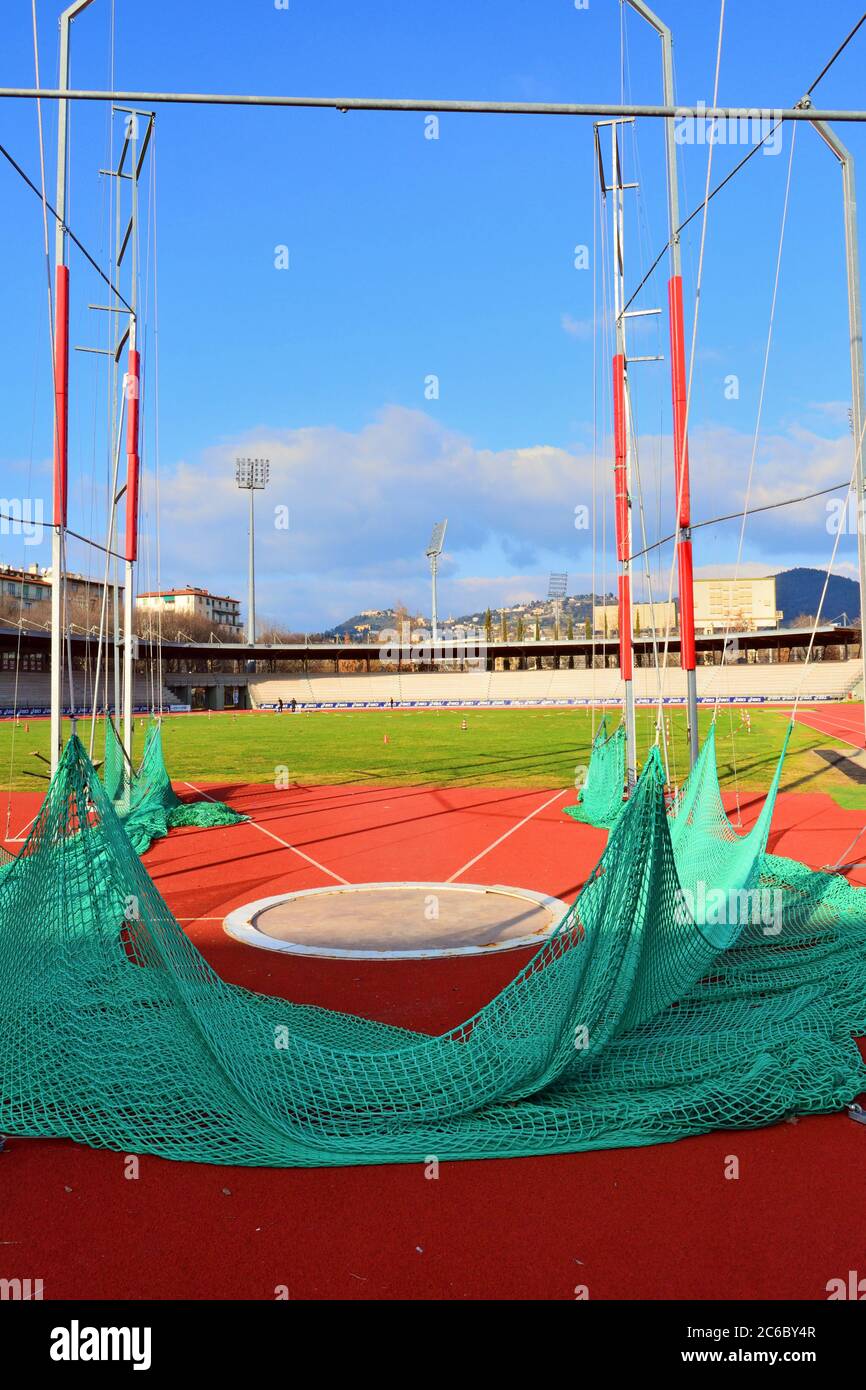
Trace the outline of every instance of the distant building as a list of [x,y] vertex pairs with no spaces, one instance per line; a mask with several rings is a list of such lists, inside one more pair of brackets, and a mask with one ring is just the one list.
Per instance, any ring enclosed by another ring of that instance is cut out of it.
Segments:
[[710,634],[719,631],[746,632],[776,629],[783,614],[777,609],[776,576],[755,578],[718,578],[698,579],[694,581],[695,628],[697,633]]
[[[41,568],[35,564],[23,568],[10,565],[0,564],[0,600],[16,602],[25,612],[43,604],[47,608],[50,604],[52,581],[50,568]],[[68,571],[65,576],[66,597],[68,604],[86,600],[91,604],[101,602],[103,587],[102,581]],[[119,593],[122,601],[123,586],[119,586]]]
[[[667,631],[675,632],[677,624],[677,609],[675,602],[660,601],[653,604],[640,602],[632,604],[633,635],[651,635],[654,627],[657,634],[663,635]],[[596,636],[617,636],[619,631],[619,616],[617,604],[606,604],[593,607],[593,624]]]
[[136,606],[143,611],[160,611],[177,616],[203,618],[215,624],[226,626],[234,630],[240,630],[242,626],[239,600],[230,597],[214,595],[202,588],[190,587],[143,593],[138,596]]

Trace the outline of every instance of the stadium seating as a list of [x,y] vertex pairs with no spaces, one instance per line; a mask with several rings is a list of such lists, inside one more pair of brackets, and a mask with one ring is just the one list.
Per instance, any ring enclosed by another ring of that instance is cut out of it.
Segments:
[[[19,672],[17,678],[15,671],[2,671],[0,675],[0,715],[16,710],[21,712],[48,709],[50,702],[50,678],[48,672]],[[150,680],[145,677],[136,677],[133,683],[133,703],[137,708],[150,709],[152,696]],[[75,691],[76,701],[79,705],[86,705],[92,698],[90,681],[85,682],[81,673],[76,673]],[[183,707],[177,697],[164,688],[162,694],[162,709],[167,710]],[[64,679],[63,690],[64,703],[67,703],[66,681]]]
[[[544,670],[513,672],[324,674],[264,677],[250,682],[251,703],[255,709],[296,700],[299,705],[323,705],[339,703],[390,703],[398,704],[451,701],[477,701],[494,704],[518,701],[534,703],[552,700],[613,703],[622,698],[622,685],[618,670]],[[835,662],[735,665],[697,668],[699,699],[791,701],[799,695],[803,699],[849,697],[861,675],[859,660]],[[659,682],[655,669],[638,668],[634,677],[636,698],[650,702],[659,696]],[[684,700],[686,692],[685,672],[671,668],[664,672],[664,697]]]

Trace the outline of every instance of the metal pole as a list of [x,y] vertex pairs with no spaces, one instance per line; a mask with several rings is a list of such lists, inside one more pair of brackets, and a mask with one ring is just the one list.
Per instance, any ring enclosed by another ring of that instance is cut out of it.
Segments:
[[437,585],[438,555],[434,554],[430,556],[431,564],[432,604],[432,618],[431,622],[432,634],[432,640],[434,644],[438,643],[438,618]]
[[[52,776],[59,763],[62,738],[62,688],[63,638],[62,630],[64,583],[63,575],[68,484],[68,360],[69,273],[65,263],[65,218],[67,182],[68,100],[60,99],[58,109],[55,258],[54,420],[54,464],[52,548],[51,631],[50,760]],[[93,0],[77,0],[60,15],[59,73],[64,88],[68,88],[70,71],[70,28],[72,21]]]
[[[687,718],[691,766],[698,757],[698,729],[692,547],[690,517],[690,490],[687,427],[687,396],[685,366],[685,338],[682,291],[682,256],[679,232],[680,220],[675,125],[674,119],[665,122],[671,273],[668,287],[670,332],[676,503],[676,540],[679,586],[680,663],[686,674],[687,694]],[[632,9],[649,23],[660,36],[662,43],[663,94],[665,106],[674,106],[673,44],[671,29],[641,0],[626,0]]]
[[255,489],[251,486],[249,490],[250,504],[249,531],[249,569],[247,642],[251,645],[255,644],[256,637],[255,608],[254,544],[254,501]]
[[[131,767],[134,724],[133,709],[134,593],[137,544],[139,467],[138,443],[140,394],[140,357],[137,349],[136,325],[138,259],[138,159],[137,116],[133,115],[128,129],[131,152],[131,257],[128,371],[125,384],[128,398],[127,473],[126,501],[123,676],[123,744],[127,760],[127,768]],[[120,200],[120,185],[117,191],[118,205]]]
[[615,448],[615,495],[616,535],[620,571],[618,583],[619,663],[624,686],[624,704],[627,783],[629,792],[635,783],[637,774],[636,727],[633,678],[631,522],[630,510],[631,464],[632,452],[629,423],[624,306],[624,270],[623,251],[624,229],[623,183],[620,165],[617,123],[611,125],[612,151],[613,279],[616,352],[613,365],[613,392]]
[[860,283],[859,246],[854,160],[850,151],[824,121],[814,120],[815,129],[841,163],[843,183],[846,267],[852,385],[852,421],[854,437],[858,565],[860,593],[861,654],[864,682],[864,734],[866,727],[866,601],[866,490],[863,463],[863,434],[866,417],[866,389],[864,383],[863,325]]
[[866,110],[829,108],[807,111],[802,108],[681,106],[650,104],[494,102],[486,101],[393,98],[317,97],[251,94],[154,92],[95,89],[71,89],[66,86],[60,88],[0,87],[0,98],[53,100],[104,101],[134,105],[171,104],[333,109],[342,113],[354,110],[433,113],[591,117],[602,119],[639,118],[694,118],[701,121],[728,120],[763,122],[814,120],[852,122],[866,122]]

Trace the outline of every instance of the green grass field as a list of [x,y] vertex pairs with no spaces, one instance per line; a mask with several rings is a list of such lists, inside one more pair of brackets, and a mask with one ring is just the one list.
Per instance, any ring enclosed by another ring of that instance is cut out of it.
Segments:
[[[449,710],[436,712],[363,711],[320,714],[222,714],[168,717],[163,727],[168,770],[174,782],[273,783],[278,775],[300,784],[347,783],[480,785],[539,788],[572,786],[589,759],[592,719],[590,710]],[[717,743],[722,786],[757,793],[767,790],[786,726],[782,712],[752,709],[750,733],[742,729],[738,712],[720,711]],[[782,790],[826,792],[844,807],[866,807],[866,790],[816,756],[818,747],[846,751],[847,745],[800,725],[793,734],[782,782]],[[33,720],[16,728],[11,721],[0,723],[0,785],[18,790],[45,788],[45,782],[27,774],[47,770],[32,753],[49,753],[49,721]],[[687,768],[684,713],[669,712],[671,780],[681,783]],[[638,710],[638,745],[644,753],[653,738],[655,710]],[[143,744],[144,720],[136,720],[135,757]],[[80,720],[79,735],[88,747],[90,721]],[[702,736],[712,718],[710,709],[701,714]],[[95,757],[102,756],[102,730],[97,731]]]

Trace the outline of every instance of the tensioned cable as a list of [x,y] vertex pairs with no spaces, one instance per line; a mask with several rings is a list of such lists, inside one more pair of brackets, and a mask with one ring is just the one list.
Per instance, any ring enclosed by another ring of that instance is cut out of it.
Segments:
[[[102,279],[123,303],[126,308],[130,307],[106,273],[65,221],[61,223],[65,233]],[[43,195],[38,187],[30,178],[5,147],[0,143],[0,153],[38,197],[43,201]],[[56,210],[48,200],[44,198],[45,208],[59,223],[60,219]]]
[[[841,536],[844,528],[840,525],[837,529],[833,548],[816,614],[809,645],[804,663],[803,673],[792,710],[790,723],[794,724],[798,705],[801,700],[810,658],[826,595]],[[855,458],[849,487],[852,493],[856,491],[856,484],[866,429],[866,419],[863,420],[859,439],[855,439]],[[866,822],[858,832],[833,865],[824,867],[833,872],[838,870],[866,830]],[[864,636],[861,630],[861,655]],[[858,527],[862,523],[858,514]]]
[[794,152],[796,143],[796,128],[792,133],[774,278],[767,335],[748,475],[734,574],[729,585],[729,605],[719,672],[719,684],[714,707],[713,718],[717,718],[721,692],[721,679],[727,653],[727,641],[731,628],[731,610],[733,606],[733,589],[739,574],[742,558],[750,501],[758,450],[770,356],[772,345],[782,261],[788,216]]
[[[747,153],[712,190],[692,211],[677,228],[677,235],[683,231],[705,207],[706,203],[710,202],[759,151],[780,126],[782,122],[776,122],[762,139],[750,149]],[[673,240],[673,235],[659,253],[625,305],[625,309],[628,309],[669,250]]]
[[593,444],[591,478],[592,504],[590,633],[591,649],[590,655],[591,747],[595,737],[596,721],[595,622],[597,570],[597,538],[598,518],[597,514],[598,480],[598,278],[597,267],[601,195],[596,171],[594,167],[591,171],[593,190],[593,251],[592,270],[593,278],[592,345],[593,419]]
[[[601,321],[602,355],[604,363],[610,361],[613,335],[613,326],[610,305],[607,234],[604,219],[604,198],[599,197],[599,215],[601,258],[601,298],[602,308]],[[607,690],[608,652],[607,595],[608,573],[608,489],[602,488],[601,524],[602,582],[602,608],[603,620],[602,643],[604,679],[602,683],[602,703],[603,715],[607,714],[609,702]],[[609,372],[604,372],[601,402],[603,431],[612,423],[612,382]],[[593,625],[596,616],[593,612]]]
[[[25,566],[22,558],[22,575],[19,590],[18,604],[17,633],[15,649],[15,667],[13,685],[13,709],[15,716],[12,721],[10,740],[9,775],[6,805],[5,839],[10,840],[15,750],[18,720],[17,716],[24,628],[25,585],[24,571]],[[26,480],[27,492],[30,496],[31,489],[36,430],[38,399],[38,364],[41,345],[37,336],[34,346],[33,378],[34,382],[29,453]]]
[[[782,123],[778,120],[760,141],[740,160],[708,195],[707,200],[714,198],[757,153],[767,141],[771,138]],[[624,307],[628,309],[667,252],[674,238],[696,217],[703,207],[703,202],[691,212],[670,237],[627,302]],[[808,89],[804,95],[809,96],[822,80],[866,20],[866,11]]]
[[[703,217],[695,293],[695,301],[683,433],[683,440],[687,439],[692,397],[697,344],[709,204],[709,199],[705,196],[703,207]],[[666,669],[669,649],[674,577],[677,554],[674,546],[670,568],[664,654],[664,664]],[[726,0],[721,0],[714,84],[713,105],[717,103],[722,51]],[[683,459],[675,459],[676,489],[676,517],[680,515],[684,476]],[[715,142],[709,141],[705,190],[709,191]],[[660,698],[655,745],[659,742],[659,724],[663,717],[663,706]]]
[[[836,535],[813,625],[809,643],[803,665],[803,672],[791,712],[790,724],[794,723],[799,703],[802,696],[809,664],[828,588],[831,575],[843,529],[840,525],[836,530]],[[855,458],[850,486],[852,491],[855,491],[859,459],[863,445],[864,432],[866,432],[866,419],[861,428],[859,441],[855,441]]]
[[866,20],[866,11],[856,24],[811,85],[807,90],[806,95],[810,96],[815,89],[856,34]]
[[[646,542],[646,524],[639,458],[639,452],[632,408],[631,394],[627,392],[627,405],[631,430],[632,448],[640,525],[642,539]],[[655,617],[655,606],[649,561],[645,565],[645,576],[650,615],[652,646],[659,698],[663,700],[663,671],[659,663],[658,638]],[[670,784],[670,771],[667,739],[663,725],[661,735],[663,759],[665,768],[666,780]],[[644,555],[649,553],[645,548]]]
[[[34,190],[40,193],[43,213],[44,248],[46,271],[52,380],[54,403],[54,447],[56,455],[58,446],[57,387],[54,327],[54,316],[48,231],[43,129],[41,105],[41,100],[37,98],[37,122],[40,157],[41,190]],[[67,666],[68,695],[73,718],[75,712],[71,644],[67,627],[67,599],[64,578],[66,567],[66,545],[61,522],[59,539],[57,572],[52,574],[52,584],[60,593],[60,627],[66,638],[65,642]],[[31,0],[34,63],[37,85],[39,80],[39,54],[36,0]],[[62,661],[61,657],[60,688],[61,692],[60,713],[62,718]]]
[[[842,490],[849,490],[849,482],[839,482],[841,483],[797,497],[785,499],[750,509],[750,515],[754,516],[764,512],[799,504]],[[691,523],[691,531],[742,518],[742,510],[699,522]],[[678,533],[674,532],[652,543],[643,550],[635,552],[629,557],[634,560],[676,539]]]
[[[647,541],[646,520],[637,431],[635,427],[633,402],[630,386],[627,382],[625,392],[635,480],[641,536],[646,553]],[[648,239],[648,228],[642,192],[643,181],[641,168],[637,122],[631,124],[631,142],[635,168],[639,258],[643,265]],[[649,605],[653,655],[659,700],[663,699],[663,673],[659,663],[658,638],[655,613],[655,605],[650,567],[648,559],[644,564],[646,591]],[[661,737],[666,780],[670,784],[670,768],[667,736],[662,722]],[[628,72],[628,93],[632,96],[631,73],[628,50],[627,27],[623,26],[622,40],[625,52],[625,67]],[[660,351],[660,332],[656,323],[656,347]]]
[[[67,534],[82,543],[93,548],[109,554],[120,560],[126,559],[120,553],[110,549],[101,543],[76,531],[70,527],[65,528]],[[0,512],[0,521],[5,521],[17,524],[21,521],[21,517],[14,517],[8,514]]]
[[[111,558],[120,558],[112,548],[116,517],[116,500],[110,506],[107,527],[107,544],[104,550],[106,557],[100,608],[100,617],[97,647],[97,659],[93,690],[94,694],[93,712],[90,732],[89,755],[92,761],[96,727],[99,685],[102,665],[103,644],[108,645],[105,635],[107,623],[107,611]],[[123,426],[124,414],[121,400],[116,419],[117,431],[114,456],[111,492],[112,498],[116,499],[121,439]],[[106,668],[106,698],[107,696],[107,672]],[[109,702],[107,697],[106,710]]]

